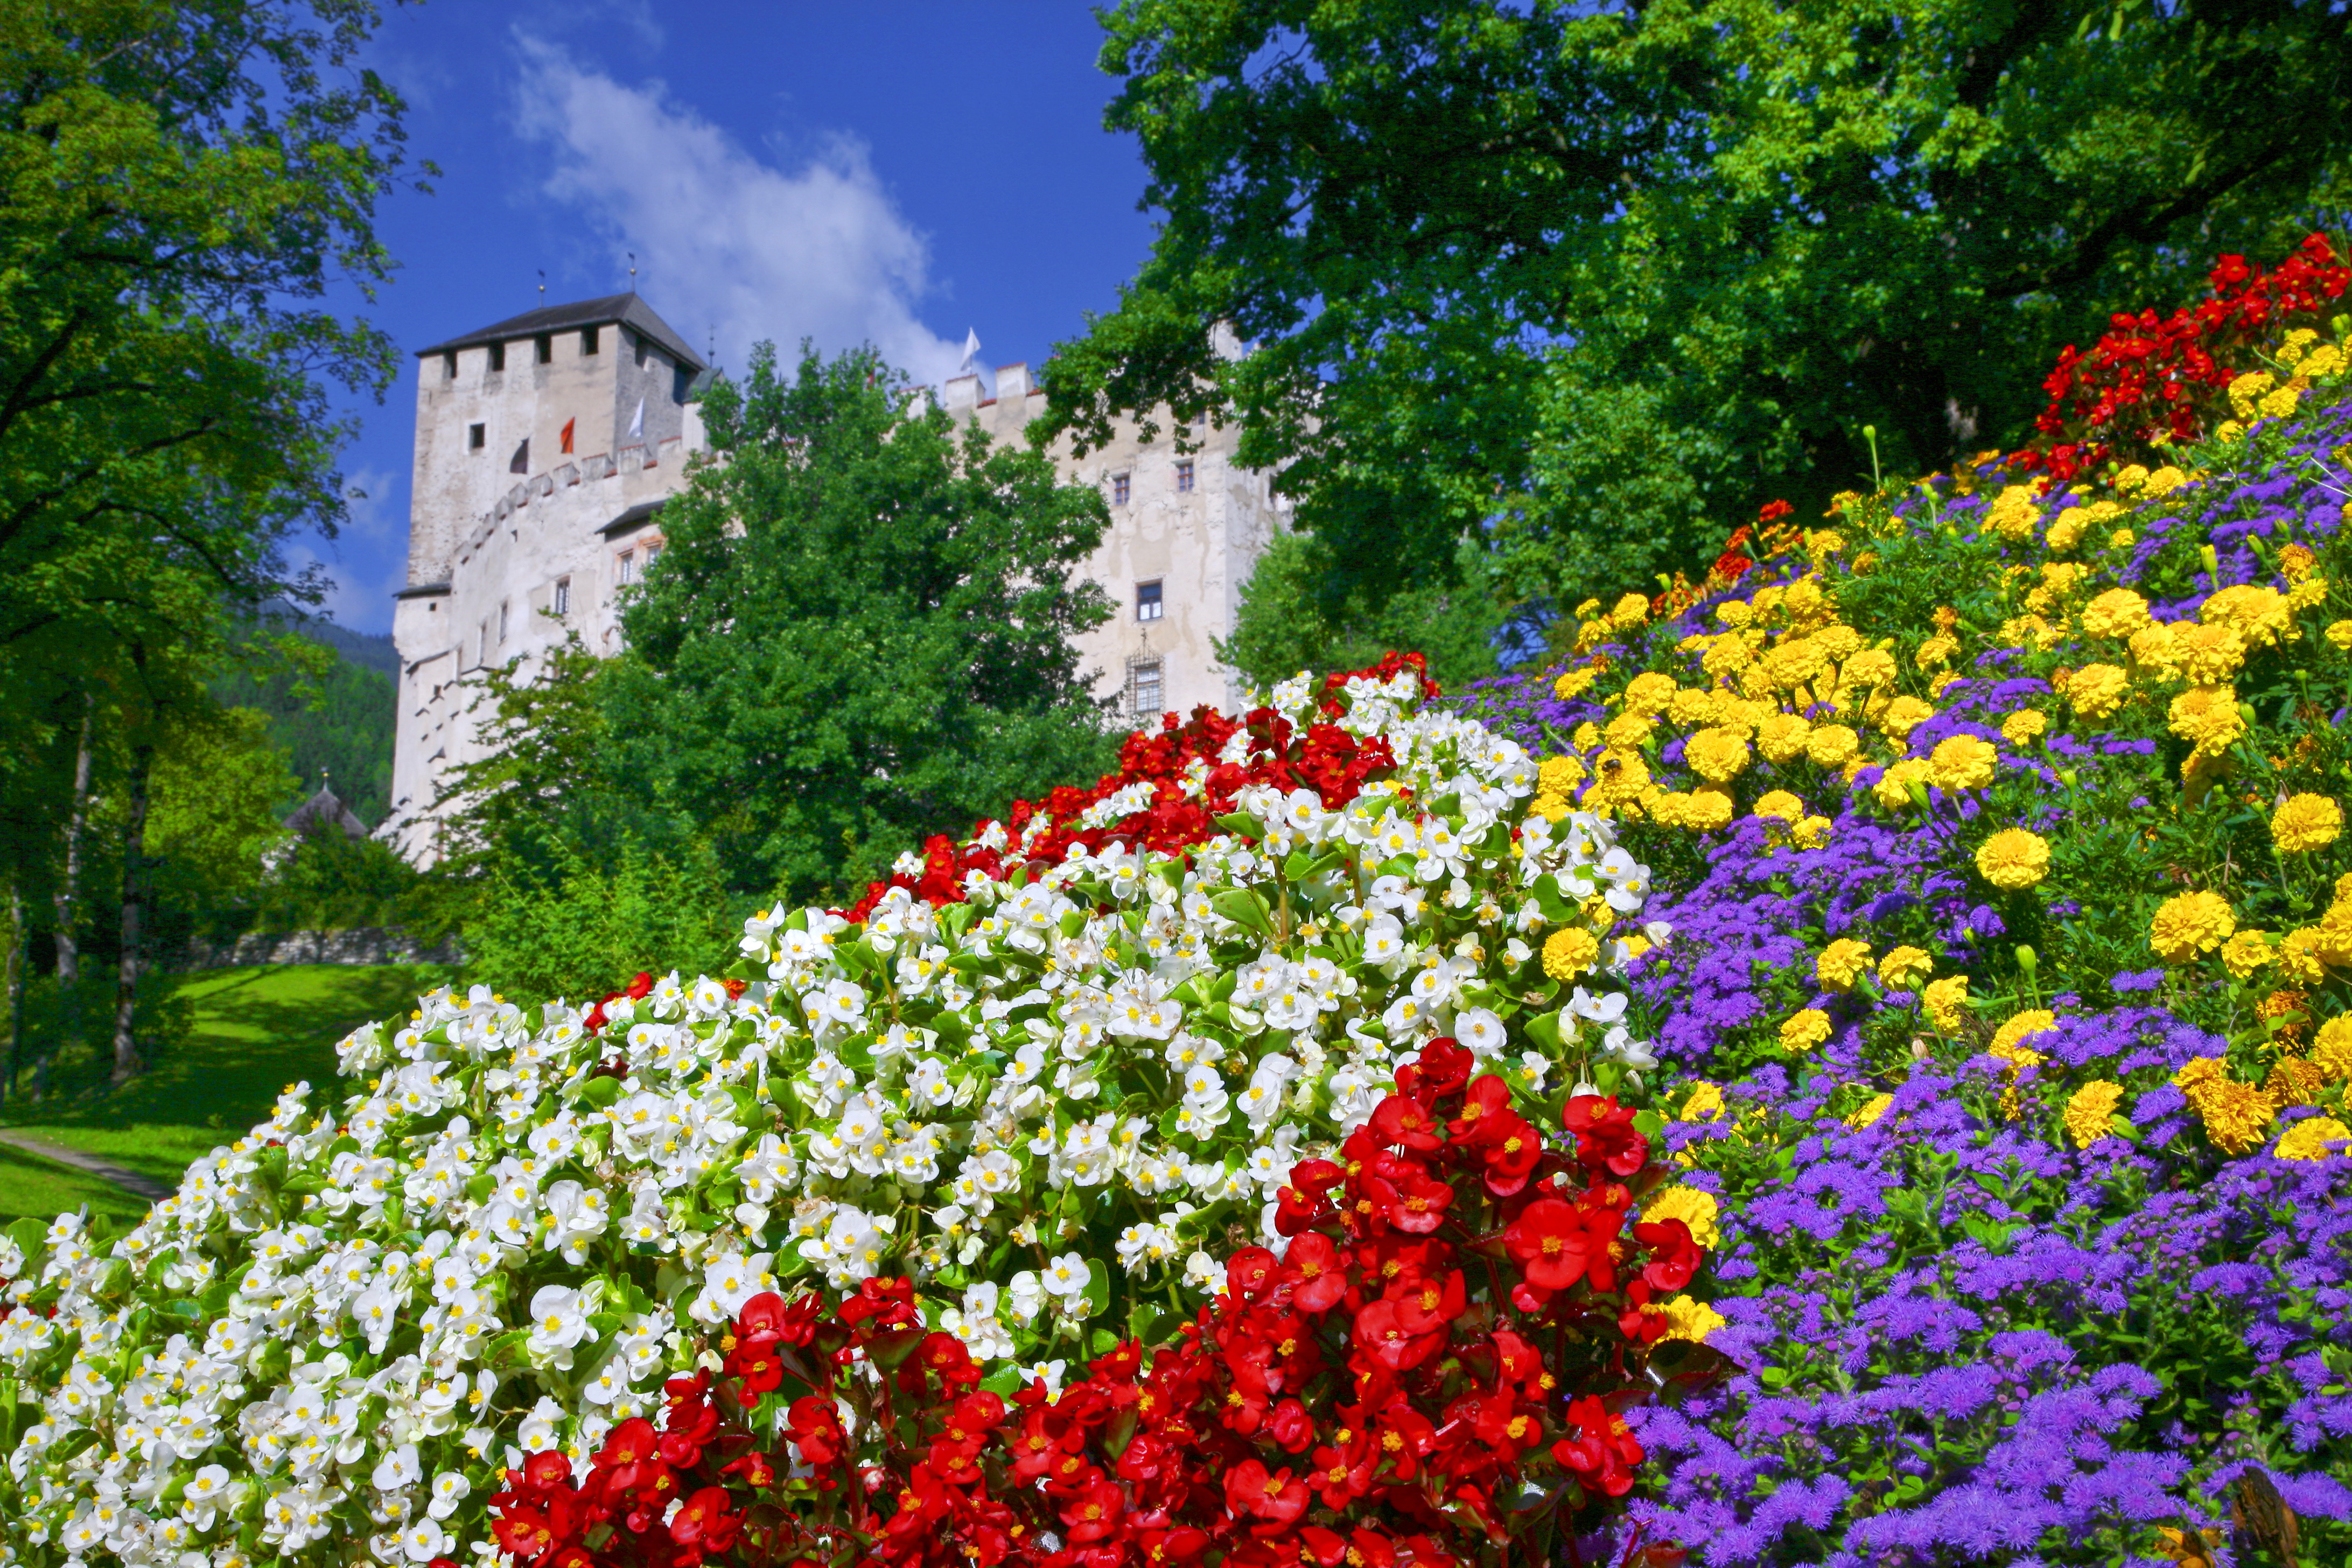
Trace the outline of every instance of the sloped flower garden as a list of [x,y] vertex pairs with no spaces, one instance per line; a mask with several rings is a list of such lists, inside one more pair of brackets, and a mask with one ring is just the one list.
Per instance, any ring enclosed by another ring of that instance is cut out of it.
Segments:
[[[443,992],[342,1042],[338,1083],[299,1087],[127,1234],[69,1215],[0,1240],[0,1553],[38,1565],[924,1563],[1127,1564],[2337,1563],[2352,1546],[2352,849],[2342,836],[2352,669],[2352,407],[2341,338],[2287,327],[2336,275],[2308,247],[2296,274],[2215,277],[2231,310],[2134,327],[2065,366],[2042,449],[1743,529],[1703,579],[1578,610],[1570,658],[1539,676],[1438,694],[1412,660],[1282,685],[1261,709],[1131,737],[1117,774],[928,845],[851,909],[758,910],[730,975],[639,979],[595,1005]],[[2235,334],[2258,371],[2200,363],[2199,331]]]

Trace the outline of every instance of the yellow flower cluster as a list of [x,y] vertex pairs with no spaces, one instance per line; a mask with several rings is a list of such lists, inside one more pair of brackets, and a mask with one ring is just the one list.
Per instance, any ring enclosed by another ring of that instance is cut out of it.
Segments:
[[1868,943],[1851,939],[1839,939],[1829,943],[1816,960],[1816,976],[1826,990],[1842,993],[1849,990],[1871,970],[1871,951]]
[[2247,1152],[2263,1142],[2275,1121],[2275,1112],[2269,1100],[2256,1088],[2229,1078],[2225,1066],[2219,1058],[2197,1058],[2179,1069],[2173,1079],[2200,1117],[2210,1142],[2234,1155]]
[[1677,1185],[1664,1188],[1642,1200],[1642,1223],[1662,1223],[1669,1219],[1681,1220],[1690,1231],[1694,1242],[1711,1250],[1719,1245],[1720,1236],[1717,1225],[1720,1205],[1713,1194],[1690,1186]]
[[2274,844],[2283,853],[2307,854],[2333,844],[2341,834],[2344,815],[2338,803],[2330,797],[2302,792],[2283,802],[2272,816],[2270,829]]
[[2158,907],[2151,923],[2150,946],[2158,955],[2172,963],[2187,963],[2201,954],[2218,950],[2236,931],[2236,918],[2229,903],[2219,895],[2209,891],[2197,891],[2170,898]]
[[1580,926],[1565,926],[1555,931],[1547,940],[1542,950],[1542,965],[1547,975],[1564,983],[1572,982],[1591,971],[1600,957],[1599,942],[1591,931]]
[[[2290,1160],[2316,1161],[2327,1158],[2331,1152],[2327,1145],[2352,1139],[2352,1129],[2333,1117],[2323,1116],[2297,1121],[2280,1139],[2274,1152],[2277,1157]],[[2352,1156],[2352,1150],[2339,1149],[2332,1152],[2340,1156]]]
[[1794,1014],[1780,1026],[1780,1039],[1783,1047],[1793,1052],[1809,1051],[1818,1047],[1827,1039],[1832,1028],[1827,1012],[1809,1008]]
[[2112,1131],[2111,1120],[2119,1107],[2124,1091],[2121,1085],[2111,1080],[2093,1080],[2079,1087],[2068,1101],[2063,1113],[2063,1129],[2078,1149],[2085,1148]]

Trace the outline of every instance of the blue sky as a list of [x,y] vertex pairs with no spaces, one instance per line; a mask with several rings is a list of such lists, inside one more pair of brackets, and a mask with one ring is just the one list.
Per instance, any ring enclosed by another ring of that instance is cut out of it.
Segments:
[[[379,232],[400,268],[373,305],[341,302],[372,316],[407,351],[536,307],[542,268],[548,303],[623,290],[634,250],[639,291],[698,348],[715,337],[721,365],[740,369],[754,341],[812,338],[829,350],[869,340],[924,380],[951,373],[969,330],[978,331],[986,364],[1042,361],[1052,342],[1076,334],[1085,310],[1108,309],[1150,247],[1151,224],[1136,207],[1145,177],[1133,141],[1100,129],[1116,82],[1095,67],[1101,36],[1087,5],[1030,0],[885,0],[649,5],[644,0],[437,0],[389,14],[367,60],[410,99],[410,150],[441,165],[434,195],[399,194],[380,209]],[[334,578],[333,618],[358,631],[386,631],[404,570],[415,363],[382,404],[356,403],[362,431],[342,458],[354,498],[352,524],[337,540],[297,542],[297,562],[320,561]]]

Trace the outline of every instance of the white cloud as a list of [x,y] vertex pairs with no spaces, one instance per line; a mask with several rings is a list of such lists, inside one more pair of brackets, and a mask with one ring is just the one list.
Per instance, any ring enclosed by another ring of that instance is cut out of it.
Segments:
[[715,329],[722,361],[740,368],[753,342],[772,339],[788,363],[803,335],[830,353],[866,341],[919,381],[935,383],[955,374],[961,344],[940,338],[917,320],[912,305],[927,289],[928,247],[877,177],[862,143],[845,135],[828,140],[795,171],[772,167],[688,107],[675,103],[658,80],[633,88],[573,64],[545,42],[525,36],[517,41],[522,69],[516,98],[517,126],[525,139],[548,148],[553,159],[541,193],[596,228],[614,248],[637,254],[642,291],[671,324],[698,348]]

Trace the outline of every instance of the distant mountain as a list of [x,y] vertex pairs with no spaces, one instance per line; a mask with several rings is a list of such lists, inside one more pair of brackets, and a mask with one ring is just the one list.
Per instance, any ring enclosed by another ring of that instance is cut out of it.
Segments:
[[396,676],[400,661],[393,638],[389,633],[369,634],[352,631],[330,621],[312,619],[295,627],[304,636],[335,649],[346,658],[367,668]]

